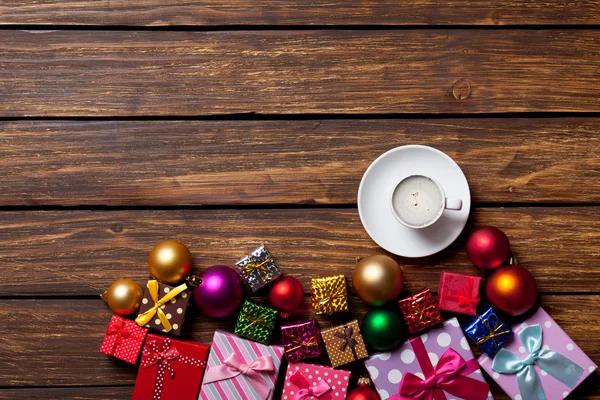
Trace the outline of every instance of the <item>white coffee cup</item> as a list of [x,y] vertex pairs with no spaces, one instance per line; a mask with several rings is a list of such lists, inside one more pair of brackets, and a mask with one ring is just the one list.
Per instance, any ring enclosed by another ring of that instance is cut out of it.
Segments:
[[446,198],[443,187],[433,178],[423,175],[411,175],[402,179],[394,188],[391,193],[390,200],[390,205],[394,216],[400,223],[409,228],[418,229],[424,228],[432,225],[440,218],[445,210],[461,210],[462,206],[462,200],[454,198]]

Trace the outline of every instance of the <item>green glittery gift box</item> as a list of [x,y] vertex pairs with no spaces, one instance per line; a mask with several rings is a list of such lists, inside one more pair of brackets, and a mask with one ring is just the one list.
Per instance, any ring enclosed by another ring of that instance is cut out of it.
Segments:
[[268,307],[258,305],[250,301],[245,300],[241,310],[234,330],[235,334],[266,344],[268,344],[271,334],[276,323],[278,312],[275,310]]

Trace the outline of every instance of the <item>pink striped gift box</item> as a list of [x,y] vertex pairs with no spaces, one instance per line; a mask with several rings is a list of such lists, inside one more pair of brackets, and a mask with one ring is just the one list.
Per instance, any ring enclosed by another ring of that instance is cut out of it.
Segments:
[[284,350],[282,346],[266,345],[238,337],[230,333],[218,329],[214,335],[204,378],[198,400],[270,400],[273,396],[273,392],[281,366]]

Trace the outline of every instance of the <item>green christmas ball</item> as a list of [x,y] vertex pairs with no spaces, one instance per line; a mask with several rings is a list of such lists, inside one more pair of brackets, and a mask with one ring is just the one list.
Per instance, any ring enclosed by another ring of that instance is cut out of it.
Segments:
[[404,341],[403,328],[403,323],[400,317],[395,313],[391,311],[383,309],[371,309],[364,317],[361,324],[361,333],[365,342],[375,349],[381,351],[387,351],[399,345]]

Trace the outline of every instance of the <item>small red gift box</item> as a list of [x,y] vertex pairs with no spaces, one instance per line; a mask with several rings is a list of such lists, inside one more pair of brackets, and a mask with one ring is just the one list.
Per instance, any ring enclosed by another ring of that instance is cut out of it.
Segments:
[[153,334],[149,334],[145,344],[133,394],[132,400],[197,400],[205,368],[209,350],[209,345],[188,341],[177,340]]
[[425,288],[414,295],[408,298],[399,301],[398,303],[408,327],[410,335],[442,322],[442,318],[435,299],[429,288]]
[[139,355],[146,336],[148,332],[148,329],[140,327],[134,322],[114,314],[107,329],[100,351],[101,352],[110,355],[132,364],[136,364]]
[[477,307],[480,301],[479,294],[481,278],[480,277],[461,274],[448,272],[441,272],[438,294],[439,300],[438,305],[440,310],[476,316],[477,312]]

